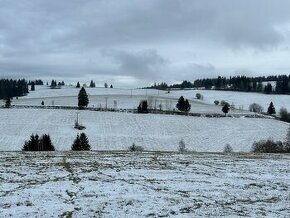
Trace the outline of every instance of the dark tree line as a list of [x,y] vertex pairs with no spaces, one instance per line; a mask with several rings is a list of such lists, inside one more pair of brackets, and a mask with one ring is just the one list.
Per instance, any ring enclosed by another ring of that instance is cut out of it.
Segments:
[[28,85],[32,85],[33,82],[35,85],[44,85],[43,81],[40,79],[31,81],[29,79]]
[[[273,75],[275,76],[249,77],[245,76],[223,77],[219,76],[216,78],[210,78],[198,79],[193,82],[188,81],[184,80],[182,83],[178,84],[169,85],[164,82],[160,83],[155,83],[151,86],[145,88],[151,88],[163,90],[167,90],[172,88],[175,89],[201,88],[209,89],[222,90],[242,91],[247,92],[263,92],[267,94],[290,94],[290,75]],[[276,82],[275,90],[270,82]]]
[[58,82],[56,80],[52,80],[50,86],[50,88],[62,88],[60,87],[65,85],[65,82],[64,81]]
[[26,80],[24,79],[19,80],[5,79],[1,79],[0,82],[0,99],[4,99],[11,98],[19,96],[22,96],[28,93],[28,84]]
[[[204,87],[205,89],[228,90],[238,91],[253,92],[263,92],[267,94],[290,94],[290,75],[276,75],[278,76],[259,77],[255,77],[237,76],[228,78],[219,76],[216,78],[208,79],[201,79],[195,80],[193,84],[194,88],[199,88]],[[276,82],[275,90],[270,82]],[[263,83],[268,83],[264,86]]]
[[167,90],[172,88],[175,89],[179,89],[194,88],[194,87],[193,83],[192,83],[188,81],[184,80],[181,84],[177,84],[169,85],[164,82],[160,83],[155,83],[151,86],[149,87],[145,87],[145,89],[149,89],[154,88],[152,89]]

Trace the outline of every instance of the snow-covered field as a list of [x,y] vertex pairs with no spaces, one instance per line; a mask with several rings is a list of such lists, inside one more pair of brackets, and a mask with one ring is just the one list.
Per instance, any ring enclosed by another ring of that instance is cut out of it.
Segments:
[[248,110],[250,104],[255,103],[259,104],[263,107],[265,112],[266,112],[269,105],[272,100],[277,112],[279,112],[280,108],[283,107],[287,108],[290,112],[290,95],[269,95],[258,93],[235,92],[231,91],[227,91],[205,90],[183,90],[181,91],[173,91],[168,95],[173,97],[177,97],[181,95],[185,96],[187,98],[194,98],[197,93],[201,93],[204,97],[203,103],[213,104],[215,100],[220,100],[218,101],[224,100],[230,103],[235,105],[237,109],[241,108],[244,110]]
[[38,153],[0,152],[0,217],[157,217],[209,217],[237,217],[241,216],[252,217],[290,217],[290,179],[289,175],[290,159],[289,155],[260,155],[238,154],[233,155],[201,154],[150,153],[134,154],[130,153],[68,152]]
[[150,150],[177,151],[179,140],[184,139],[187,149],[194,151],[221,152],[226,144],[230,144],[235,151],[250,151],[252,143],[257,140],[264,139],[271,137],[276,140],[283,140],[287,132],[288,124],[271,119],[253,118],[209,118],[173,115],[147,114],[138,114],[114,112],[103,112],[71,110],[25,109],[0,109],[0,150],[5,151],[17,151],[21,150],[25,140],[28,140],[30,135],[35,133],[42,134],[49,133],[57,150],[70,150],[71,145],[78,132],[77,130],[73,128],[76,117],[76,113],[79,112],[80,123],[84,125],[93,150],[127,150],[132,143],[143,146],[145,150]]
[[[89,96],[89,107],[99,107],[104,108],[107,104],[107,108],[132,109],[136,109],[141,100],[148,100],[152,108],[159,108],[160,103],[163,110],[171,110],[175,109],[176,104],[180,96],[170,96],[167,92],[150,89],[122,89],[112,88],[114,89],[106,88],[85,88]],[[53,105],[58,106],[77,106],[78,101],[77,97],[79,90],[73,87],[66,86],[61,89],[51,89],[46,86],[36,86],[36,91],[31,92],[26,96],[13,100],[12,105],[40,105],[43,100],[44,104],[49,106]],[[198,101],[196,99],[190,98],[191,108],[191,112],[200,113],[222,113],[220,106],[217,106]],[[244,113],[246,112],[237,110],[235,111],[230,111],[230,113]]]
[[[283,107],[287,108],[290,112],[290,95],[268,95],[257,93],[234,92],[230,91],[200,90],[172,90],[169,94],[165,91],[150,89],[126,89],[112,88],[114,89],[106,88],[85,88],[90,98],[90,102],[89,106],[94,107],[105,107],[106,103],[108,108],[116,108],[129,109],[136,108],[141,100],[153,97],[152,107],[158,107],[161,103],[164,110],[172,110],[175,106],[178,99],[181,95],[189,99],[192,105],[191,112],[221,113],[221,106],[214,106],[214,100],[224,100],[234,105],[238,109],[248,110],[250,104],[255,103],[262,105],[265,111],[266,111],[271,101],[273,102],[277,112]],[[20,105],[40,105],[43,100],[46,105],[64,105],[77,106],[77,97],[79,90],[74,87],[65,86],[61,89],[51,89],[46,86],[36,86],[36,91],[30,93],[26,96],[13,100],[11,104]],[[204,96],[204,100],[200,101],[195,98],[196,93],[200,93]],[[237,112],[240,113],[241,111],[231,112],[233,113]],[[116,106],[113,102],[116,101]]]

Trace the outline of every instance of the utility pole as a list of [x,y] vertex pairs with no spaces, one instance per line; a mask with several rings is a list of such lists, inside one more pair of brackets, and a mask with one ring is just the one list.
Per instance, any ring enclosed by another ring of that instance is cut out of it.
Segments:
[[107,111],[107,101],[108,97],[105,97],[106,102],[106,106],[105,107]]

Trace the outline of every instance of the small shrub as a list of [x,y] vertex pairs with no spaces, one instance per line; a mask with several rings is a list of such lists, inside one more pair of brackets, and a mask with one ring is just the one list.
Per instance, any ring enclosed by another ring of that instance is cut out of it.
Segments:
[[219,105],[219,101],[217,100],[215,100],[214,103],[215,105]]
[[199,93],[197,93],[196,96],[197,99],[202,100],[203,100],[203,95]]
[[134,142],[129,148],[128,150],[132,152],[138,152],[136,151],[140,152],[144,151],[144,148],[141,146],[136,146]]
[[222,112],[226,114],[225,115],[229,112],[230,108],[230,106],[227,102],[222,108]]
[[226,144],[223,151],[225,153],[232,153],[233,152],[233,148],[228,144]]
[[224,100],[221,100],[220,105],[223,106],[227,104],[229,105],[229,103]]
[[180,153],[184,153],[187,151],[186,148],[185,143],[182,138],[179,142],[179,151]]

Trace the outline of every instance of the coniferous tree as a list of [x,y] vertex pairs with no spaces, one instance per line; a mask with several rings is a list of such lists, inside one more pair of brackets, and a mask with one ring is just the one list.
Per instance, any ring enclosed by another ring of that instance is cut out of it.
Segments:
[[184,107],[185,101],[183,96],[181,96],[178,101],[178,102],[176,106],[179,111],[184,111]]
[[267,111],[269,115],[270,114],[276,114],[275,108],[272,101],[271,103],[270,101],[270,104]]
[[91,146],[90,146],[88,138],[85,133],[81,133],[80,136],[80,142],[82,150],[90,150],[91,148]]
[[56,88],[57,84],[57,81],[56,80],[52,80],[51,83],[50,87],[52,88]]
[[78,134],[72,145],[71,149],[77,151],[82,151],[89,150],[91,149],[88,138],[87,137],[85,133],[81,133],[80,136]]
[[94,88],[95,86],[95,84],[92,79],[90,83],[90,88]]
[[76,88],[80,88],[80,84],[81,83],[77,82]]
[[35,91],[35,82],[31,82],[31,91]]
[[55,149],[51,141],[50,135],[49,134],[46,134],[42,135],[42,136],[39,141],[38,151],[54,151]]
[[227,103],[225,104],[224,105],[222,108],[223,113],[225,113],[225,116],[229,111],[230,109],[230,105]]
[[138,111],[138,113],[148,113],[148,104],[147,100],[142,100],[139,105],[137,109]]
[[81,144],[79,135],[78,134],[72,145],[71,149],[74,150],[79,150],[77,151],[81,150]]
[[185,101],[184,109],[184,113],[185,111],[186,113],[190,111],[191,107],[191,105],[188,100],[187,98]]
[[106,82],[104,85],[105,88],[108,88],[108,84]]
[[11,99],[8,97],[5,102],[5,106],[6,108],[10,108],[11,106]]
[[110,88],[113,88],[113,85],[111,83]]
[[40,139],[39,136],[37,134],[35,135],[32,134],[30,137],[30,140],[25,142],[25,143],[22,150],[25,151],[54,151],[55,149],[52,143],[49,135],[48,134],[44,134]]
[[272,92],[272,85],[269,83],[265,86],[264,91],[266,94],[271,94]]
[[177,105],[176,106],[179,111],[185,112],[189,112],[191,107],[190,103],[189,103],[188,99],[185,100],[183,96],[181,96],[178,101]]
[[25,151],[38,151],[39,149],[39,137],[36,133],[36,135],[32,134],[30,137],[30,140],[29,141],[25,141],[25,143],[22,150]]
[[87,107],[87,106],[89,102],[89,100],[88,96],[84,87],[83,86],[79,92],[78,97],[78,107],[81,108]]

